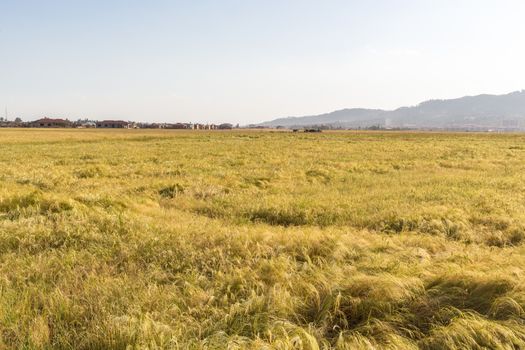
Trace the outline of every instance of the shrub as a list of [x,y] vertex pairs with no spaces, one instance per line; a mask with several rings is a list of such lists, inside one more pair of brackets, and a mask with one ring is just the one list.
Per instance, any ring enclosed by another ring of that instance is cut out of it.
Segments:
[[166,187],[161,188],[158,192],[161,197],[164,198],[172,199],[179,195],[180,194],[184,193],[184,189],[185,190],[183,186],[177,183]]

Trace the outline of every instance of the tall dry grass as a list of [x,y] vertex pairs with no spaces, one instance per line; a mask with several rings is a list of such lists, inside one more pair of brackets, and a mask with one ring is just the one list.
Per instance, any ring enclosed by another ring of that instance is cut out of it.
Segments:
[[53,349],[384,349],[525,349],[524,219],[525,207],[525,135],[406,133],[326,133],[313,135],[260,132],[207,132],[52,130],[0,130],[0,348]]

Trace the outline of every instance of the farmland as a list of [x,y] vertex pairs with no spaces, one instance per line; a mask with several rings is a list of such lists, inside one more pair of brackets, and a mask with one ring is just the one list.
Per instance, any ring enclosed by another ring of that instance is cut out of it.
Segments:
[[0,348],[53,349],[221,349],[434,349],[525,348],[525,134],[333,132],[315,134],[243,131],[37,130],[0,129]]

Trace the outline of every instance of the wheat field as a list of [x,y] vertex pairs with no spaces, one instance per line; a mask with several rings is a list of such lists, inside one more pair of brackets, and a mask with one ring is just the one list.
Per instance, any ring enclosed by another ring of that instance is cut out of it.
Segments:
[[0,349],[486,349],[525,349],[525,134],[378,132],[329,132],[314,134],[261,131],[192,132],[161,130],[82,130],[0,129]]

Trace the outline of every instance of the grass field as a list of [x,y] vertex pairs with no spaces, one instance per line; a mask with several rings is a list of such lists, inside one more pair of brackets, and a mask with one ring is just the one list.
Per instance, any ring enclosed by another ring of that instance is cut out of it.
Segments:
[[16,349],[309,349],[525,349],[525,135],[341,132],[314,134],[266,132],[216,132],[61,130],[24,130],[0,129],[0,349]]

